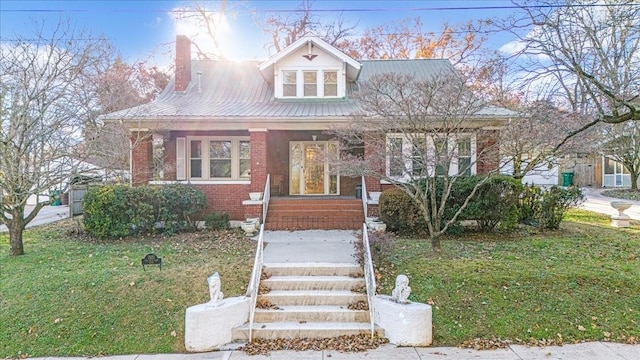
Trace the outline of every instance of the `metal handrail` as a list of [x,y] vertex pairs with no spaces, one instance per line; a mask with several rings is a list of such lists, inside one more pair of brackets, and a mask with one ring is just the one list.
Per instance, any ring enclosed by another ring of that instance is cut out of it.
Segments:
[[366,222],[368,215],[368,196],[366,187],[365,178],[363,175],[361,178],[361,186],[362,194],[361,194],[363,206],[364,217],[364,221]]
[[375,276],[371,254],[368,234],[367,225],[366,222],[363,226],[363,234],[364,260],[364,271],[367,294],[369,310],[371,330],[371,338],[373,339],[375,333],[374,314],[374,299],[376,291],[376,285]]
[[263,194],[262,222],[260,229],[252,273],[250,282],[245,296],[250,297],[249,332],[249,342],[252,342],[252,333],[256,307],[257,303],[257,298],[259,291],[259,285],[261,278],[264,261],[264,230],[270,197],[270,176],[268,173]]
[[260,232],[258,237],[258,241],[251,278],[247,291],[246,296],[250,298],[249,331],[249,342],[252,342],[252,331],[259,289],[259,285],[262,272],[264,248],[264,222],[260,227]]

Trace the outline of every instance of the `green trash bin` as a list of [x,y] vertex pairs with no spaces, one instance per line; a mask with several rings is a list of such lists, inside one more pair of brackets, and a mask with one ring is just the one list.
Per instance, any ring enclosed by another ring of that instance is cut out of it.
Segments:
[[562,175],[563,180],[562,185],[563,186],[571,186],[573,183],[573,179],[574,173],[567,172],[563,172]]
[[62,191],[58,190],[55,190],[50,192],[50,205],[53,206],[60,206],[61,204],[61,195]]

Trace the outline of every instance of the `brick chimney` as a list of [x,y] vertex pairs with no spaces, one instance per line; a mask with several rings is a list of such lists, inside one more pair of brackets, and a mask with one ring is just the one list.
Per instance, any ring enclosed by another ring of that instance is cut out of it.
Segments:
[[186,90],[191,80],[191,41],[186,35],[177,35],[176,40],[176,49],[175,72],[175,91],[181,92]]

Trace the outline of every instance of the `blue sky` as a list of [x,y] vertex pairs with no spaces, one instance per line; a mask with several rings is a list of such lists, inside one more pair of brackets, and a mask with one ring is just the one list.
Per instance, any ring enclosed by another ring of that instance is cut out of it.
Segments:
[[[45,19],[55,25],[59,17],[68,17],[77,25],[85,28],[95,35],[102,35],[111,40],[121,55],[128,61],[143,61],[151,57],[151,62],[162,64],[171,59],[169,55],[176,35],[176,22],[169,12],[180,7],[189,6],[191,1],[159,0],[47,0],[0,0],[0,41],[11,40],[17,34],[29,36],[31,19]],[[507,16],[513,9],[498,9],[490,7],[507,7],[513,4],[508,0],[424,1],[356,1],[328,1],[316,0],[313,4],[313,9],[318,10],[319,15],[330,21],[342,13],[344,18],[353,23],[358,23],[357,32],[360,33],[369,27],[407,18],[420,16],[428,30],[438,31],[445,21],[451,24],[493,16]],[[223,50],[229,59],[265,59],[268,55],[265,45],[270,40],[254,22],[254,12],[262,15],[272,12],[286,14],[298,7],[299,1],[256,0],[252,1],[228,0],[228,9],[225,30],[221,33]],[[507,37],[493,37],[491,44],[496,49],[511,40]]]

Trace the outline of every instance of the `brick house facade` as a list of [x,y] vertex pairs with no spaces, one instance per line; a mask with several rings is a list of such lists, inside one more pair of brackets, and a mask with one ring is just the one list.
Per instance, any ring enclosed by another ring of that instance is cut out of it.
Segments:
[[[354,197],[361,179],[328,173],[328,165],[313,160],[318,150],[333,151],[334,141],[326,131],[337,124],[348,123],[359,106],[349,98],[350,89],[374,74],[389,71],[407,72],[424,67],[451,69],[451,64],[446,60],[414,60],[398,61],[399,68],[389,70],[390,61],[356,61],[319,39],[312,37],[302,38],[264,62],[252,61],[237,62],[227,61],[192,60],[189,39],[178,35],[176,46],[176,74],[155,102],[102,116],[107,121],[121,121],[130,127],[133,146],[131,156],[132,184],[184,182],[194,184],[207,195],[210,211],[227,212],[234,221],[261,215],[261,205],[248,201],[250,192],[262,192],[270,175],[272,196],[299,196]],[[498,112],[494,109],[479,118],[486,118],[492,127],[474,129],[477,152],[495,145],[499,132],[494,124],[507,120],[511,115],[508,111]],[[475,172],[481,174],[498,169],[499,156],[496,149],[478,156]],[[378,179],[366,178],[366,188],[370,191],[380,191],[385,187]],[[364,144],[364,157],[376,150]],[[160,148],[163,156],[157,157],[156,148]]]

